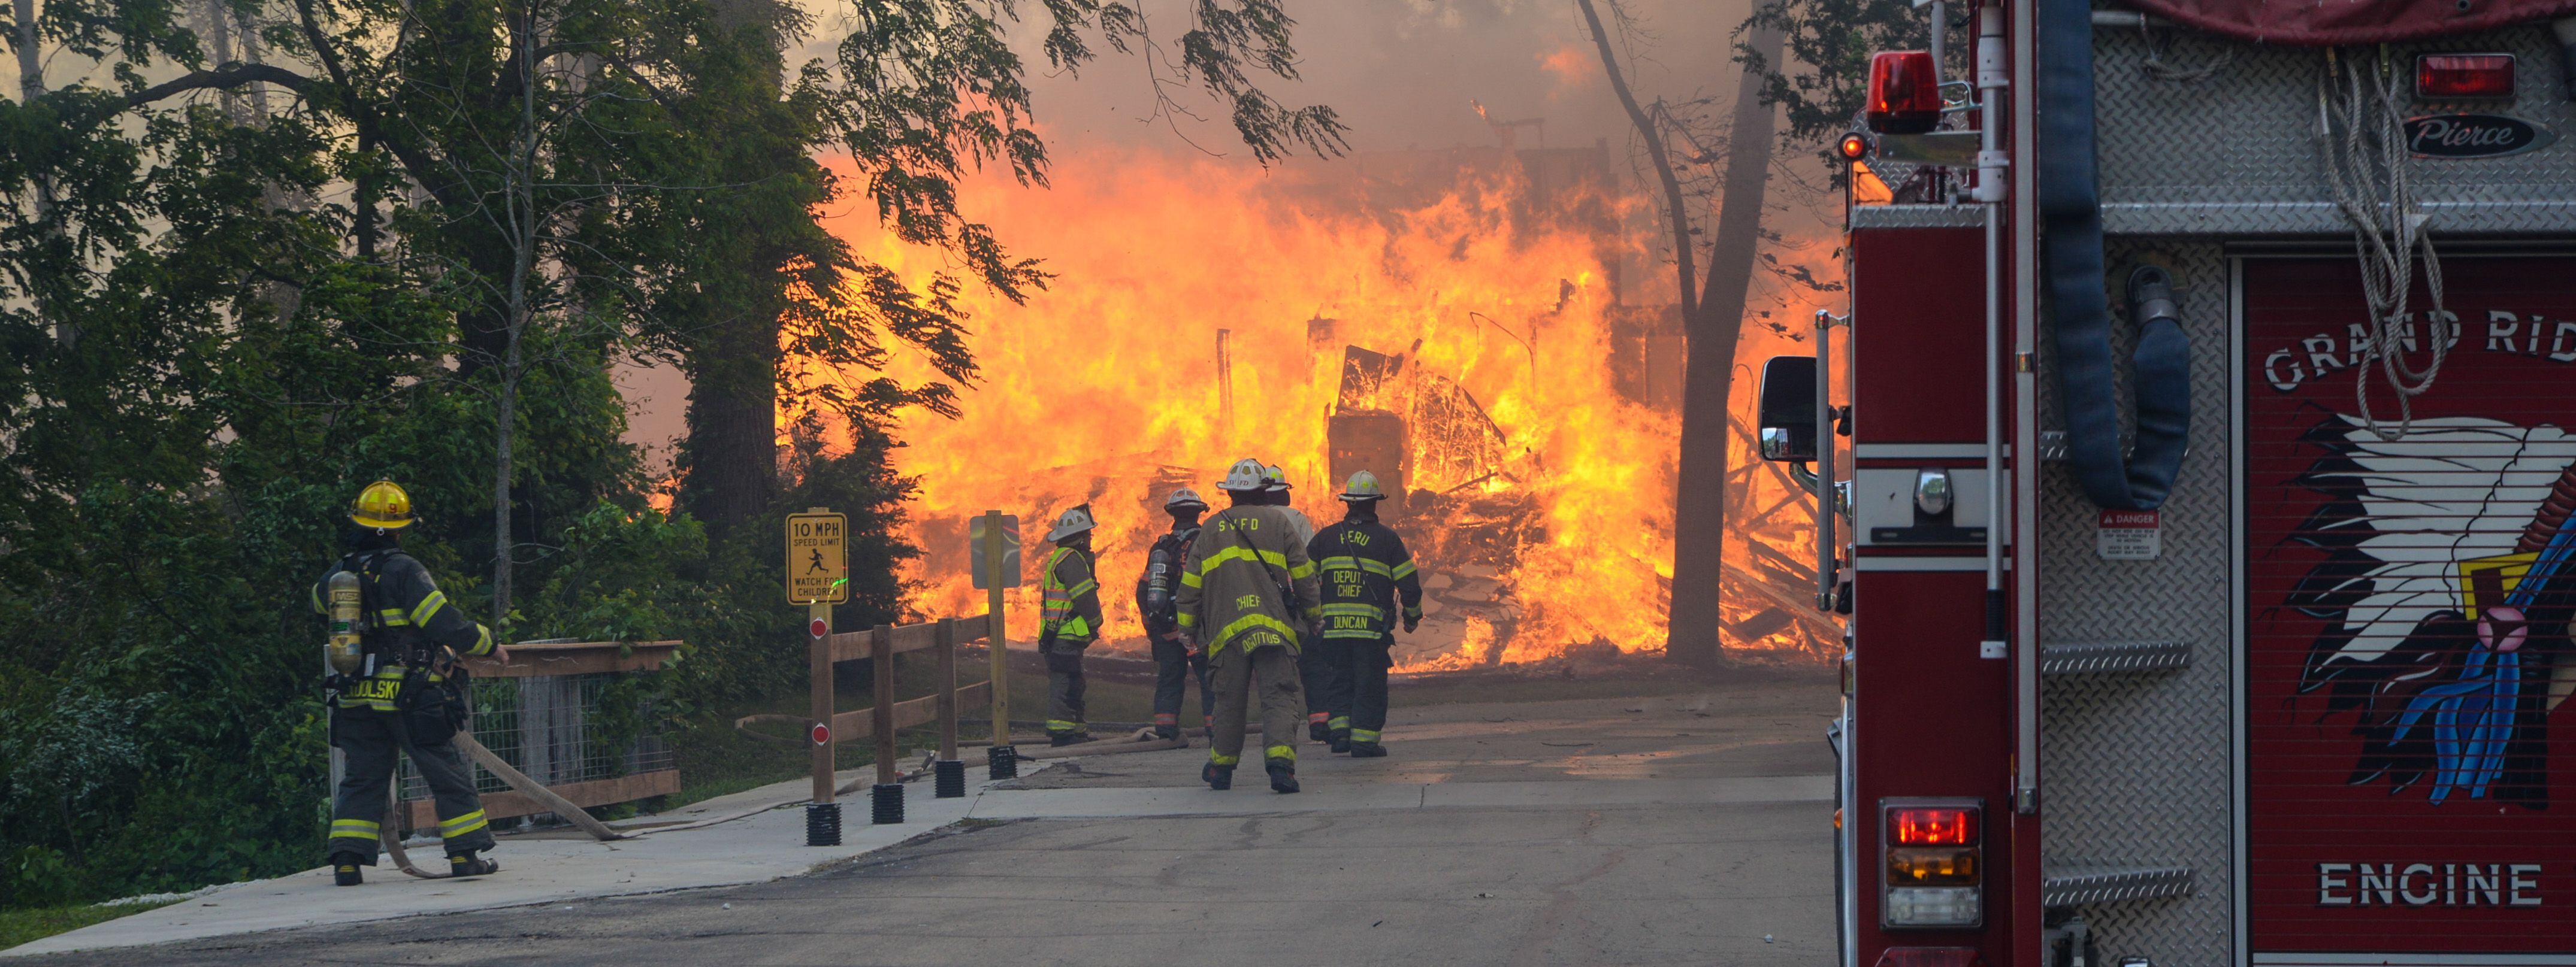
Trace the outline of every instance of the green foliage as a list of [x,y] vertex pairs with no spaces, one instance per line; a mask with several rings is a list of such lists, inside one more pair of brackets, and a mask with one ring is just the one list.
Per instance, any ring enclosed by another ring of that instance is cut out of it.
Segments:
[[[975,371],[958,295],[971,283],[1023,298],[1047,275],[960,213],[956,183],[987,163],[1042,185],[1046,168],[1012,36],[1019,6],[1002,0],[853,0],[833,65],[783,62],[814,25],[798,7],[753,0],[51,0],[34,28],[39,68],[0,108],[0,620],[0,908],[271,876],[314,861],[326,822],[326,731],[309,584],[340,553],[346,501],[369,480],[402,482],[421,518],[403,537],[457,607],[493,618],[503,638],[683,639],[678,668],[617,681],[598,725],[605,742],[627,742],[661,713],[712,723],[718,706],[770,697],[803,682],[798,613],[780,595],[778,521],[789,509],[824,504],[851,514],[853,597],[836,618],[846,628],[893,619],[901,604],[896,565],[917,553],[895,537],[912,484],[891,474],[881,417],[905,406],[948,414]],[[753,388],[750,479],[773,485],[723,534],[651,509],[610,367],[636,357],[678,363],[705,389]],[[1194,0],[1169,90],[1203,90],[1228,106],[1257,158],[1341,148],[1331,110],[1277,105],[1250,78],[1295,76],[1290,24],[1276,0]],[[930,359],[939,377],[919,386],[872,378],[795,403],[839,412],[854,434],[832,442],[810,421],[782,462],[769,445],[783,347],[808,364],[872,371],[902,350]],[[813,222],[818,207],[864,198],[901,237],[943,251],[962,273],[912,281],[857,257]],[[1119,50],[1155,43],[1136,9],[1098,0],[1048,0],[1036,24],[1054,68],[1089,61],[1088,36]],[[856,152],[860,178],[837,181],[812,156],[836,146]],[[45,70],[86,80],[49,89]]]
[[[1916,10],[1908,0],[1778,0],[1758,6],[1739,31],[1736,61],[1765,76],[1767,101],[1784,105],[1784,139],[1804,146],[1832,141],[1855,124],[1863,107],[1870,55],[1881,50],[1923,49],[1928,43],[1928,13]],[[1742,28],[1767,27],[1782,31],[1785,41],[1782,62],[1774,64],[1743,46]],[[1829,170],[1839,173],[1844,168],[1827,143],[1821,151]]]

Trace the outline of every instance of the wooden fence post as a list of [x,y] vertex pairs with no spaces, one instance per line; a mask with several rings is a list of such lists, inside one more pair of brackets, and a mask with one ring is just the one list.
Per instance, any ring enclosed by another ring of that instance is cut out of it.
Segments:
[[961,798],[965,795],[963,765],[958,752],[959,727],[956,688],[956,671],[958,646],[956,622],[952,617],[938,620],[935,636],[936,648],[935,692],[939,748],[934,767],[935,798]]
[[871,712],[876,754],[876,783],[872,790],[872,819],[875,824],[898,824],[904,821],[903,786],[897,781],[896,756],[896,726],[894,714],[895,674],[892,625],[879,624],[871,632],[874,701]]
[[807,841],[809,846],[836,846],[840,844],[839,806],[834,801],[834,775],[836,740],[831,732],[834,693],[830,630],[831,605],[827,603],[809,604],[809,687],[811,719],[808,737],[811,743],[812,797],[807,809]]

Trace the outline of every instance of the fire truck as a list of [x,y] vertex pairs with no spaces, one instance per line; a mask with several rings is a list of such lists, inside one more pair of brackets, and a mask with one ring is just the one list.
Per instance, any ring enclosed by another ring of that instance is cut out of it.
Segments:
[[1923,2],[1931,49],[1874,54],[1865,113],[1839,147],[1851,165],[1845,313],[1819,313],[1813,354],[1767,360],[1758,402],[1761,457],[1790,464],[1817,495],[1817,606],[1846,617],[1836,861],[1841,963],[1855,967],[2576,965],[2576,566],[2576,48],[2572,0],[2117,0],[2132,7],[2002,0],[1969,8]]

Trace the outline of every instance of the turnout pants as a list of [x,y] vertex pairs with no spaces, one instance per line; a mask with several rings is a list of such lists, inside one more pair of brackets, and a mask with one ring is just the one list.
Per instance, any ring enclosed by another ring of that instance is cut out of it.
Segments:
[[1309,726],[1327,723],[1331,716],[1331,697],[1343,687],[1340,663],[1335,657],[1333,645],[1310,634],[1306,638],[1307,644],[1297,657],[1298,670],[1305,693],[1305,709]]
[[1240,763],[1245,738],[1247,705],[1257,688],[1265,739],[1265,758],[1295,760],[1300,724],[1299,717],[1305,703],[1295,655],[1284,645],[1276,643],[1252,648],[1233,647],[1211,659],[1216,694],[1215,729],[1211,744],[1210,762],[1224,767]]
[[1208,666],[1204,654],[1193,653],[1181,643],[1167,639],[1155,639],[1151,651],[1157,664],[1157,681],[1154,696],[1154,723],[1158,731],[1178,728],[1187,685],[1193,678],[1197,682],[1204,726],[1214,728],[1215,698],[1211,690]]
[[1375,640],[1341,639],[1325,642],[1337,653],[1334,664],[1339,671],[1330,707],[1332,728],[1336,731],[1347,730],[1353,742],[1380,742],[1388,710],[1388,674],[1392,664],[1392,635],[1385,635]]
[[1079,734],[1085,731],[1085,696],[1087,685],[1083,667],[1085,645],[1058,641],[1048,645],[1044,656],[1049,675],[1049,703],[1045,728],[1050,736]]
[[332,711],[333,744],[345,753],[344,777],[336,789],[327,851],[356,854],[365,865],[374,865],[379,851],[379,834],[389,801],[388,784],[394,775],[398,754],[407,754],[432,791],[445,851],[450,854],[490,850],[495,844],[467,763],[450,735],[431,743],[398,727],[397,714],[341,707]]

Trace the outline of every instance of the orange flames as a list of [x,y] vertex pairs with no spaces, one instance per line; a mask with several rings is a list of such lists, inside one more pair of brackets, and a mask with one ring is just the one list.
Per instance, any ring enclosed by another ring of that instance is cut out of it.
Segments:
[[[1668,596],[1677,412],[1617,392],[1618,323],[1670,310],[1617,305],[1615,266],[1657,265],[1611,231],[1643,203],[1598,192],[1556,192],[1544,208],[1589,211],[1588,221],[1538,210],[1516,165],[1494,165],[1412,203],[1364,202],[1376,185],[1343,167],[1268,172],[1214,159],[1097,149],[1056,163],[1053,189],[1028,190],[997,179],[967,188],[968,209],[1059,277],[1022,307],[971,286],[966,295],[984,381],[962,393],[963,419],[913,415],[898,430],[897,468],[921,483],[910,538],[927,552],[911,574],[911,608],[924,615],[977,613],[985,601],[966,576],[965,518],[991,508],[1021,516],[1029,584],[1010,593],[1013,639],[1035,635],[1035,568],[1053,517],[1078,502],[1091,504],[1110,648],[1142,646],[1131,590],[1152,540],[1169,526],[1159,506],[1172,487],[1189,485],[1222,508],[1214,483],[1232,460],[1249,454],[1287,469],[1298,507],[1321,527],[1340,518],[1327,427],[1341,394],[1344,346],[1397,357],[1416,401],[1436,397],[1473,439],[1449,448],[1416,423],[1410,506],[1387,514],[1431,578],[1433,611],[1420,634],[1398,637],[1401,666],[1417,671],[1546,658],[1576,648],[1661,649]],[[859,210],[829,222],[863,254],[917,281],[946,268],[939,254],[900,244]],[[1769,472],[1744,472],[1746,514],[1779,504],[1787,493]],[[1807,512],[1793,507],[1761,525],[1784,550],[1795,545]],[[1629,284],[1630,292],[1667,293],[1669,269]],[[927,380],[928,368],[904,359],[892,376]],[[1231,387],[1220,389],[1219,332],[1224,330]],[[1769,333],[1747,332],[1746,358],[1772,345]],[[1792,626],[1763,637],[1773,647],[1802,642]],[[1755,595],[1731,620],[1773,607]],[[1754,551],[1738,542],[1729,551],[1749,567]]]

